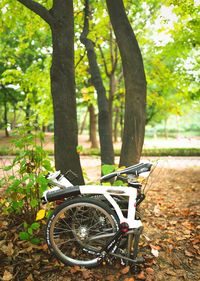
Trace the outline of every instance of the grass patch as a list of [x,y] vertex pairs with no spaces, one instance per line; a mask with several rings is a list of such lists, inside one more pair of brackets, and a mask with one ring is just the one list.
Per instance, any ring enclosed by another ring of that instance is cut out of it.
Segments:
[[[143,149],[142,156],[189,156],[200,156],[200,149],[198,148],[145,148],[147,149]],[[83,150],[81,154],[83,155],[87,155],[100,156],[100,149],[83,149]],[[120,150],[115,150],[115,156],[120,156]]]
[[[144,150],[143,148],[142,156],[185,156],[189,157],[196,156],[200,156],[200,148],[145,148]],[[18,154],[16,150],[14,148],[3,146],[5,147],[0,147],[0,156],[13,156]],[[96,156],[100,156],[100,149],[83,149],[80,155]],[[115,151],[115,156],[120,156],[120,151],[121,150],[117,149]],[[47,150],[47,151],[49,155],[54,155],[53,150]]]
[[200,149],[198,148],[150,148],[146,149],[143,149],[142,154],[142,156],[185,156],[189,157],[194,156],[200,156]]

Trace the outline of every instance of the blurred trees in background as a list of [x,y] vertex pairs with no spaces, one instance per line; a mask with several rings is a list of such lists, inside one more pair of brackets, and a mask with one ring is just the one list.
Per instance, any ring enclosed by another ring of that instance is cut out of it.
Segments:
[[[200,6],[199,1],[174,1],[160,1],[156,0],[136,1],[124,0],[125,10],[139,44],[143,59],[147,83],[147,104],[146,125],[153,126],[160,123],[167,123],[170,116],[182,116],[191,110],[195,111],[199,106],[199,80],[200,72],[199,68],[200,18]],[[0,125],[8,136],[9,130],[21,124],[31,116],[40,130],[52,130],[54,126],[52,99],[50,92],[50,71],[52,50],[51,31],[47,24],[35,14],[16,1],[2,0],[0,4],[0,118]],[[89,18],[89,30],[87,38],[92,40],[97,62],[107,97],[112,130],[112,136],[114,141],[123,137],[125,102],[125,86],[123,74],[122,63],[118,46],[107,11],[106,1],[89,0],[91,16]],[[75,61],[76,97],[79,132],[86,133],[96,147],[96,127],[98,109],[97,102],[97,91],[94,86],[85,48],[80,39],[84,24],[84,1],[74,0]],[[56,1],[44,0],[37,1],[49,10]],[[130,71],[135,67],[130,64]]]

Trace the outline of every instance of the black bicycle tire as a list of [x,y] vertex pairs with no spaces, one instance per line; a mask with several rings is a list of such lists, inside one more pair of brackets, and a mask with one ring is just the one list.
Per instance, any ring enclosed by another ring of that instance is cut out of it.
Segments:
[[119,226],[119,220],[115,213],[103,202],[100,200],[88,197],[78,197],[71,199],[67,200],[58,206],[51,215],[49,219],[48,220],[46,230],[46,239],[49,249],[53,255],[57,258],[63,263],[67,265],[74,266],[74,265],[83,266],[89,268],[96,267],[100,262],[99,258],[97,256],[96,258],[86,262],[82,261],[74,260],[71,258],[66,256],[64,257],[56,246],[53,240],[54,240],[52,233],[53,230],[51,229],[53,224],[54,224],[54,221],[58,214],[71,205],[72,207],[74,204],[83,203],[90,204],[94,206],[97,206],[104,211],[113,222],[117,230]]

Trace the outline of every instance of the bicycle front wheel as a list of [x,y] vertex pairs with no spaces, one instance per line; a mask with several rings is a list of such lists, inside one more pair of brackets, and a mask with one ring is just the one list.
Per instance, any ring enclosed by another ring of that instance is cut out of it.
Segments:
[[47,226],[46,237],[49,248],[54,255],[65,264],[70,265],[77,265],[87,267],[93,267],[99,264],[100,260],[98,254],[108,242],[115,234],[118,229],[118,221],[114,212],[104,203],[95,199],[80,197],[66,201],[56,208],[54,212],[49,219]]

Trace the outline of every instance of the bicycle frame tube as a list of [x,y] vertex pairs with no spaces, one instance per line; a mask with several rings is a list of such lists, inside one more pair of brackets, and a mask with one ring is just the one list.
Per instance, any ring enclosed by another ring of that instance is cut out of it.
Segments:
[[[79,186],[81,195],[88,194],[104,195],[105,197],[108,201],[113,207],[119,219],[120,223],[124,222],[128,223],[130,229],[134,228],[138,228],[142,226],[142,224],[140,220],[135,220],[136,203],[137,191],[137,190],[131,187],[108,186],[91,185],[85,185],[83,186]],[[128,212],[127,217],[124,217],[124,216],[119,206],[112,196],[113,195],[118,195],[126,197],[128,197]]]

